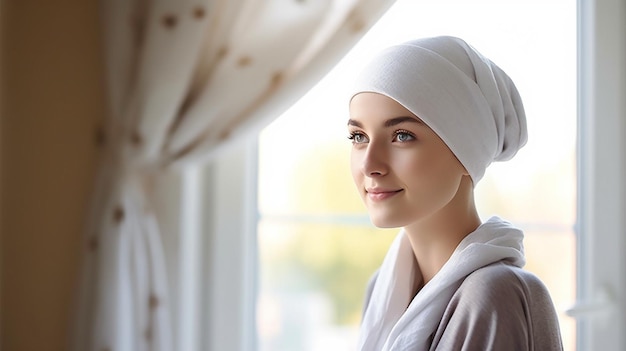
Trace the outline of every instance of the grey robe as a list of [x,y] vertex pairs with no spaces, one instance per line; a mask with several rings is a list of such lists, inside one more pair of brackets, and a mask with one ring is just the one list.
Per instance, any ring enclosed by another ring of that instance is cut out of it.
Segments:
[[[437,328],[431,336],[430,350],[497,350],[514,351],[518,350],[549,351],[563,349],[557,316],[552,301],[544,284],[533,274],[520,268],[498,262],[479,269],[467,276],[452,297]],[[365,306],[367,306],[378,274],[375,274],[368,285]]]

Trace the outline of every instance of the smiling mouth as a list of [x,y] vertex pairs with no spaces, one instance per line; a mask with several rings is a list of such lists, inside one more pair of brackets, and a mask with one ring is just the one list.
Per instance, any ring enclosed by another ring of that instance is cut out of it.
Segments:
[[372,200],[375,201],[381,201],[392,197],[403,191],[403,189],[398,189],[400,190],[384,191],[368,191],[366,190],[367,197]]

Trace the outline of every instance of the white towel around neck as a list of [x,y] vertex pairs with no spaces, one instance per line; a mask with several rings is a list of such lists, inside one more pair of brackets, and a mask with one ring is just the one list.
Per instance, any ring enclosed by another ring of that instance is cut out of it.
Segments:
[[466,276],[480,268],[499,261],[505,261],[521,268],[525,263],[523,248],[523,232],[498,217],[492,217],[463,239],[444,266],[419,292],[415,297],[411,296],[412,287],[416,276],[419,272],[408,237],[401,230],[392,244],[382,263],[364,315],[360,330],[359,351],[380,351],[429,350],[428,339],[436,329],[451,298]]

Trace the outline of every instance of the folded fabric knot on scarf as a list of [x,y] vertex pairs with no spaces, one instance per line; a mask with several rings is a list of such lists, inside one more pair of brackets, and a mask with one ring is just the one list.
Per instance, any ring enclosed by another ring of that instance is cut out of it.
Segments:
[[512,158],[527,140],[526,118],[521,98],[514,84],[504,71],[461,39],[447,36],[415,40],[391,47],[378,55],[362,72],[356,82],[353,95],[364,92],[380,93],[394,99],[426,123],[446,144],[467,170],[475,185],[483,176],[486,168],[492,161],[504,161]]

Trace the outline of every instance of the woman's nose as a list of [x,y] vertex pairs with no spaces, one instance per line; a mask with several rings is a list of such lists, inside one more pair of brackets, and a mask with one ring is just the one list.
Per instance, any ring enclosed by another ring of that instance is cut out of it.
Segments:
[[373,177],[376,176],[380,176],[384,175],[388,173],[388,163],[387,156],[383,148],[375,144],[370,143],[367,148],[365,152],[362,164],[362,171],[364,175]]

